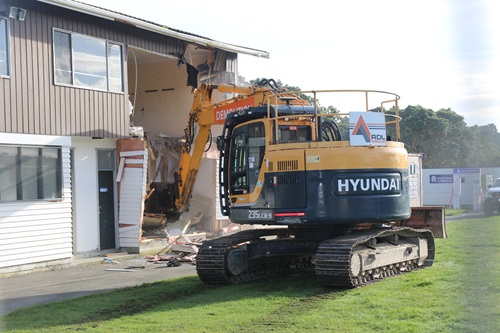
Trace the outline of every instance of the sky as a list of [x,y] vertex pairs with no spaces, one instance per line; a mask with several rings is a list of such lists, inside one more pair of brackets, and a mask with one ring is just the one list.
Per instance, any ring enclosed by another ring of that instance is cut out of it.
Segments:
[[[239,74],[249,80],[257,78],[272,78],[305,90],[348,89],[368,89],[390,91],[401,96],[399,106],[417,105],[434,110],[450,108],[463,117],[468,126],[494,124],[500,131],[500,18],[500,1],[496,0],[311,0],[307,1],[255,0],[251,1],[219,0],[160,1],[146,0],[81,0],[81,1],[219,41],[269,52],[270,59],[239,54]],[[321,104],[326,106],[330,103],[320,98]]]

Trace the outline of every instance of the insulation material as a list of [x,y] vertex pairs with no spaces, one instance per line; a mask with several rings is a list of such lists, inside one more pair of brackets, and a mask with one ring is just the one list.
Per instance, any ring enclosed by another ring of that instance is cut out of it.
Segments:
[[144,212],[146,219],[146,227],[151,227],[165,224],[166,214],[172,213],[175,209],[175,192],[177,188],[175,181],[175,172],[178,170],[180,157],[183,145],[179,138],[157,135],[150,133],[146,133],[147,150],[149,154],[146,191],[147,193],[144,203]]
[[179,139],[180,138],[167,137],[150,133],[146,133],[146,137],[148,148],[153,153],[150,155],[149,168],[150,174],[148,177],[148,183],[154,182],[167,183],[173,183],[174,181],[173,173],[178,167],[180,156],[182,149],[182,144]]

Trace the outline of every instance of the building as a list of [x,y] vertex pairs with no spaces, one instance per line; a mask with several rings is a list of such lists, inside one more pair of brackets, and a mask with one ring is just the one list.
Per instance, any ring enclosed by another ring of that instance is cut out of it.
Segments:
[[424,205],[439,205],[454,208],[463,208],[477,210],[482,209],[483,200],[489,186],[491,186],[496,179],[500,177],[500,168],[437,168],[435,169],[424,169],[422,177],[423,179],[423,201]]
[[[267,52],[220,42],[101,8],[70,0],[5,0],[0,3],[0,271],[28,269],[33,264],[65,260],[75,255],[89,255],[105,250],[136,246],[137,230],[130,227],[141,222],[145,187],[148,151],[143,146],[132,148],[144,153],[117,155],[118,144],[145,132],[159,136],[182,137],[191,104],[192,89],[202,82],[235,83],[238,76],[237,55],[242,54],[268,58]],[[131,185],[130,202],[119,202],[118,192],[126,181]],[[131,221],[121,220],[119,208],[130,209]],[[212,177],[203,177],[208,180],[197,185],[202,189],[213,188]],[[213,163],[209,162],[209,169],[199,171],[212,173]],[[132,242],[126,239],[133,229]],[[123,156],[123,166],[118,169]],[[123,181],[118,187],[117,180]]]

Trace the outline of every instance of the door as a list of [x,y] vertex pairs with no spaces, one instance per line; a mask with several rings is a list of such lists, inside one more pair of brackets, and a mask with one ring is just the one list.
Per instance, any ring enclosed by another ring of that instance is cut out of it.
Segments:
[[113,171],[98,171],[99,183],[99,215],[100,237],[100,249],[102,250],[115,248],[115,221],[114,206]]
[[116,248],[115,236],[115,213],[114,168],[114,164],[115,152],[110,150],[98,150],[98,175],[99,207],[99,226],[100,250],[112,249]]

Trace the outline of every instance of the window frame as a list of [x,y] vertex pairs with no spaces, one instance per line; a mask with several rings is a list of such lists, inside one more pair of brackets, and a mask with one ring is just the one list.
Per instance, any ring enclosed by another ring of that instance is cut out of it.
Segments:
[[[18,145],[0,144],[0,147],[7,147],[14,148],[16,152],[12,157],[16,162],[14,166],[15,184],[9,184],[15,186],[15,198],[5,200],[0,197],[0,204],[11,202],[55,201],[60,201],[64,200],[64,176],[63,154],[61,146],[48,146],[26,145]],[[32,170],[31,173],[35,172],[38,178],[33,182],[37,185],[33,188],[28,188],[25,186],[31,182],[23,182],[23,170],[28,166],[26,162],[22,164],[23,160],[35,164],[37,170]],[[43,150],[55,149],[57,156],[56,161],[55,176],[45,172],[51,167],[43,163],[43,158],[47,156]],[[52,179],[55,181],[54,185],[56,196],[45,196],[46,181]],[[30,159],[26,159],[26,155],[21,154],[23,149],[36,149],[35,160]],[[36,198],[22,198],[26,189],[36,192]]]
[[6,24],[6,45],[5,43],[6,51],[7,73],[5,74],[0,73],[0,78],[10,78],[11,76],[11,58],[10,37],[10,26],[8,17],[7,17],[0,15],[0,20],[4,20]]
[[[53,28],[52,35],[53,61],[53,81],[54,85],[68,87],[113,93],[120,94],[125,94],[125,69],[124,71],[125,63],[125,44],[105,39],[79,33],[57,28]],[[86,38],[93,39],[97,41],[104,41],[105,45],[104,45],[106,57],[105,67],[106,71],[106,89],[102,89],[88,86],[75,84],[75,72],[74,65],[75,67],[74,51],[73,36],[80,36]],[[57,82],[56,71],[56,51],[55,34],[57,33],[63,33],[69,35],[70,55],[70,66],[71,84]],[[111,90],[110,78],[110,46],[120,46],[120,55],[121,59],[120,64],[121,90]]]

